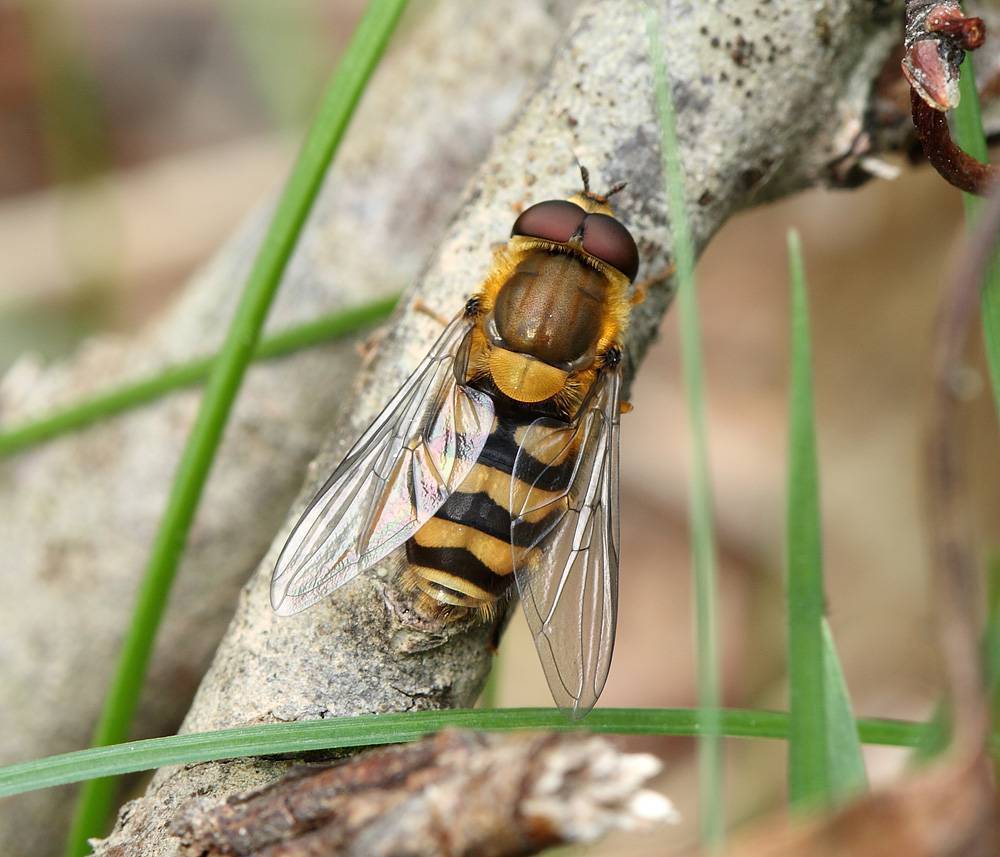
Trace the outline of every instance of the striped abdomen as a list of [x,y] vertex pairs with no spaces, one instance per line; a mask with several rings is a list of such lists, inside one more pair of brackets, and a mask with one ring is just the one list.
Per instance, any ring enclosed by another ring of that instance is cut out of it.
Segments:
[[[498,416],[477,463],[461,485],[437,512],[406,544],[408,565],[406,575],[408,585],[418,588],[438,607],[475,609],[489,616],[513,584],[513,562],[510,507],[513,481],[515,504],[525,497],[529,485],[511,475],[524,429],[535,417],[527,416],[522,420],[506,416]],[[563,494],[574,467],[575,450],[567,450],[560,460],[548,466],[536,460],[522,461],[522,473],[533,485],[533,500],[547,493],[555,500]],[[519,561],[529,565],[542,559],[540,548],[530,547],[561,515],[563,506],[558,503],[518,530]]]

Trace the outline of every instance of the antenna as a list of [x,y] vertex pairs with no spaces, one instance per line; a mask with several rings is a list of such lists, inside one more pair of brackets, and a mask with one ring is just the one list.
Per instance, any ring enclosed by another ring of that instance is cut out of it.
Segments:
[[620,182],[615,184],[612,188],[605,193],[604,198],[607,199],[623,190],[628,184],[628,182]]
[[627,186],[628,182],[620,182],[614,185],[605,194],[601,195],[591,191],[590,186],[590,175],[589,171],[580,161],[578,157],[574,151],[574,158],[580,171],[584,191],[582,195],[597,202],[604,203],[611,197],[621,191]]

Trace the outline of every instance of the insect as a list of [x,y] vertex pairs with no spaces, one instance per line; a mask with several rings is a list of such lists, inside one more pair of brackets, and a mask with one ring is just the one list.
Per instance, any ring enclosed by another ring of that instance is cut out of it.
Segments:
[[515,221],[509,241],[495,253],[492,269],[481,286],[337,467],[295,526],[277,562],[271,585],[272,607],[283,616],[307,608],[405,544],[402,585],[415,591],[422,606],[447,622],[474,613],[486,622],[518,590],[554,700],[574,717],[584,716],[596,703],[609,673],[616,623],[619,556],[618,461],[623,364],[622,348],[631,308],[643,295],[629,296],[638,266],[638,250],[630,233],[615,216],[608,200],[623,184],[600,196],[590,191],[586,169],[581,169],[585,189],[566,200],[547,200],[526,208]]

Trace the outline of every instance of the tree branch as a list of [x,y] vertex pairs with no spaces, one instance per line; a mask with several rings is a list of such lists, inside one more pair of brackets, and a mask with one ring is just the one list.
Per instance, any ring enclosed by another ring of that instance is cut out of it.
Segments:
[[613,829],[644,829],[677,818],[670,802],[641,786],[661,769],[659,761],[647,754],[621,754],[605,739],[580,735],[499,736],[447,730],[423,741],[364,753],[341,765],[318,769],[296,769],[273,785],[219,805],[197,798],[182,808],[171,828],[183,841],[184,853],[204,857],[215,855],[249,855],[292,857],[333,854],[363,857],[434,857],[443,853],[460,857],[501,857],[532,854],[554,845],[591,842]]
[[[191,390],[0,463],[0,539],[6,598],[0,599],[2,715],[0,761],[12,762],[87,746],[180,450],[193,419],[198,393]],[[418,3],[368,90],[289,270],[268,324],[272,332],[391,292],[414,280],[455,206],[462,186],[550,53],[570,3],[521,0],[507,5],[512,19],[500,21],[491,8],[449,0],[431,7]],[[359,361],[352,343],[315,349],[254,368],[247,379],[210,480],[161,634],[134,737],[175,732],[232,614],[236,594],[265,551],[302,482],[304,470],[340,413]],[[22,363],[0,384],[0,414],[13,423],[216,348],[268,218],[262,209],[253,215],[159,323],[130,341],[107,338],[89,344],[70,364],[43,370]],[[0,802],[0,839],[13,854],[58,854],[73,790],[61,788]]]
[[[595,183],[631,182],[617,209],[639,243],[645,273],[663,269],[671,250],[642,3],[605,1],[585,4],[574,17],[552,63],[513,125],[500,138],[467,191],[464,204],[421,282],[413,289],[372,365],[360,376],[348,418],[315,463],[294,510],[241,597],[237,613],[184,725],[192,731],[242,723],[466,705],[473,703],[489,666],[490,628],[483,626],[433,627],[421,622],[395,586],[392,561],[359,579],[313,609],[290,619],[275,618],[268,605],[268,581],[276,555],[297,513],[438,333],[434,321],[411,308],[416,297],[445,316],[454,312],[488,269],[490,244],[507,235],[514,212],[532,201],[564,196],[576,188],[572,154],[590,166]],[[740,14],[707,4],[684,5],[684,14],[665,2],[665,50],[670,69],[693,233],[699,249],[732,213],[805,187],[833,182],[864,126],[874,81],[900,34],[898,7],[866,0],[831,0],[817,7],[794,0],[777,0]],[[159,772],[144,798],[128,806],[115,833],[98,848],[99,854],[176,854],[180,842],[166,831],[172,809],[197,792],[216,798],[272,779],[283,764],[246,761]],[[635,313],[628,346],[631,367],[638,366],[672,297],[671,288],[661,286]]]

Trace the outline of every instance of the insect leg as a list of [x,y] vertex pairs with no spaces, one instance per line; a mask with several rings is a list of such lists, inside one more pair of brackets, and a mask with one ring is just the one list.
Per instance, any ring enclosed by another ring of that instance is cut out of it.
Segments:
[[435,320],[443,327],[447,327],[451,320],[450,318],[446,318],[431,307],[420,298],[416,298],[411,307],[416,311],[424,314]]
[[670,262],[654,274],[635,283],[633,289],[633,294],[630,300],[631,307],[642,303],[646,299],[649,289],[664,282],[670,278],[675,272],[676,267],[674,263]]

